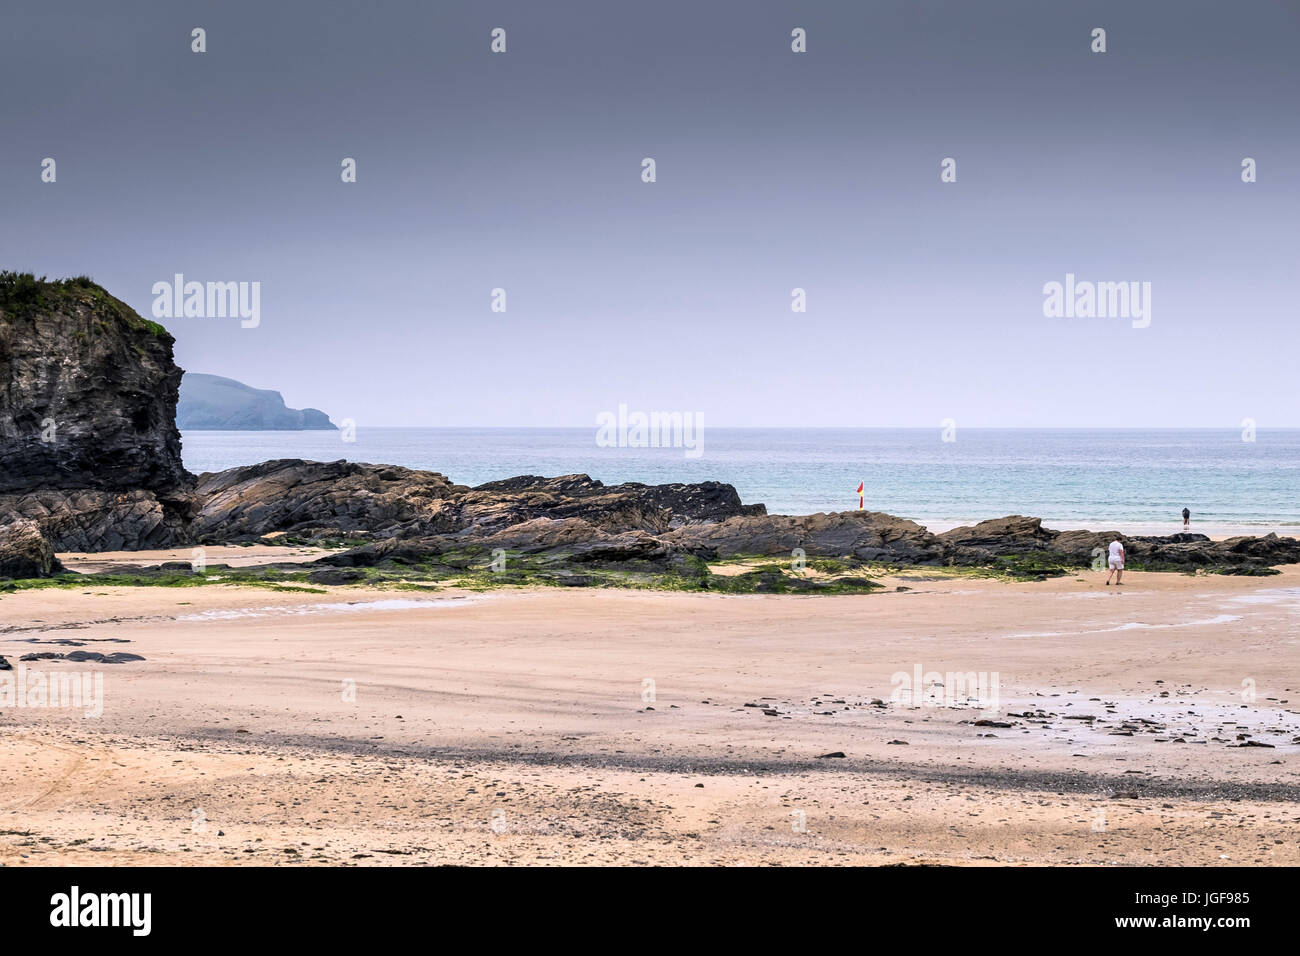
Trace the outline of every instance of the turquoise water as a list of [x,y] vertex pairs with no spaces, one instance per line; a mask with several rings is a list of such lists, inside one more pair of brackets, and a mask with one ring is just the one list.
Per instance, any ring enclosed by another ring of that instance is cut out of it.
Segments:
[[866,507],[907,517],[935,530],[1012,513],[1040,516],[1049,527],[1164,533],[1180,530],[1183,506],[1193,511],[1192,530],[1210,534],[1279,532],[1300,535],[1300,430],[1259,430],[1255,442],[1244,442],[1238,430],[961,429],[955,442],[942,442],[940,429],[706,429],[700,458],[689,458],[681,448],[610,448],[596,446],[596,429],[359,428],[354,443],[342,442],[341,432],[188,432],[183,435],[185,465],[196,474],[274,458],[347,459],[438,471],[457,482],[470,485],[514,475],[586,473],[607,483],[721,480],[735,485],[745,503],[763,502],[772,513],[801,514],[857,508],[859,482],[866,482]]

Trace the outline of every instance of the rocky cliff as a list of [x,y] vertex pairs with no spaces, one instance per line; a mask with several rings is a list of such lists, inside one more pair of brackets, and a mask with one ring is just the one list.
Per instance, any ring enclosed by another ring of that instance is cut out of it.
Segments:
[[86,550],[115,542],[126,548],[187,542],[186,526],[193,513],[193,478],[182,466],[180,438],[174,415],[182,372],[173,361],[173,338],[161,325],[145,319],[86,277],[50,283],[26,274],[0,273],[0,521],[16,517],[33,518],[58,550]]
[[0,461],[0,494],[55,489],[143,490],[166,493],[189,487],[194,480],[183,468],[175,412],[182,372],[173,362],[173,337],[159,324],[146,320],[87,278],[48,283],[22,274],[0,273]]

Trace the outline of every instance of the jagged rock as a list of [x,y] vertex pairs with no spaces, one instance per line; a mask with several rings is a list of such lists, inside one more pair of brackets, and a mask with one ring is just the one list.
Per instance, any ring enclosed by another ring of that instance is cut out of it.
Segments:
[[609,541],[612,537],[609,533],[581,518],[565,518],[557,519],[542,517],[521,522],[486,535],[481,535],[481,528],[473,526],[460,536],[461,540],[470,541],[487,548],[499,548],[527,552],[533,552]]
[[746,555],[789,555],[794,548],[802,548],[808,556],[852,557],[865,562],[932,564],[943,562],[946,553],[942,542],[919,525],[884,513],[863,510],[804,516],[764,515],[732,518],[716,523],[684,526],[665,536],[666,540],[686,551],[724,557]]
[[440,474],[397,467],[338,461],[326,463],[281,459],[200,476],[197,491],[203,503],[192,530],[199,540],[232,540],[281,532],[326,532],[337,535],[360,531],[392,536],[410,536],[456,530],[460,521],[448,504],[470,489],[453,484]]
[[409,539],[390,538],[319,558],[313,563],[335,567],[348,568],[374,567],[386,563],[413,565],[422,564],[440,556],[448,546],[447,540],[439,536]]
[[190,543],[189,522],[198,507],[193,496],[175,496],[163,498],[149,491],[111,492],[92,490],[69,491],[47,490],[16,496],[0,496],[0,521],[13,517],[35,521],[57,552],[94,552],[179,547]]
[[1051,544],[1058,533],[1041,528],[1041,519],[1017,515],[983,521],[973,526],[958,527],[937,536],[945,545],[956,548],[966,548],[983,550],[993,554],[1020,553],[1043,549]]
[[660,539],[641,531],[631,531],[597,540],[591,540],[577,544],[567,549],[564,556],[566,560],[580,564],[618,563],[632,561],[643,561],[656,562],[665,560],[673,554],[673,548]]
[[35,521],[21,520],[0,526],[0,578],[22,579],[47,577],[63,569],[55,557],[55,551],[48,538],[43,535],[40,527]]
[[1096,557],[1105,557],[1109,543],[1119,537],[1128,547],[1128,540],[1115,531],[1094,532],[1078,530],[1074,531],[1055,532],[1050,549],[1074,565],[1082,567],[1089,566]]
[[1217,542],[1202,534],[1182,533],[1165,536],[1132,536],[1113,531],[1055,531],[1041,527],[1040,519],[1013,515],[946,532],[939,536],[955,563],[982,564],[997,556],[1048,556],[1066,567],[1085,568],[1106,555],[1109,543],[1117,538],[1124,543],[1128,566],[1147,570],[1186,571],[1201,569],[1234,570],[1242,574],[1261,570],[1274,565],[1300,562],[1300,541],[1275,535],[1239,537]]
[[345,585],[364,580],[364,572],[346,568],[324,568],[307,574],[307,578],[310,583],[329,585]]
[[183,468],[174,413],[182,371],[173,362],[173,339],[160,324],[146,320],[87,278],[50,282],[5,272],[0,275],[0,520],[33,519],[57,551],[178,546],[189,542],[187,524],[195,509],[191,496],[194,478]]
[[[198,491],[204,502],[193,532],[202,539],[258,537],[277,532],[328,534],[368,533],[380,536],[420,537],[452,534],[485,538],[525,525],[524,534],[556,535],[575,531],[588,538],[592,528],[612,535],[634,530],[656,533],[729,515],[762,514],[763,506],[744,506],[732,486],[714,482],[652,486],[630,483],[609,487],[583,474],[549,479],[528,475],[471,488],[454,484],[440,474],[397,467],[345,462],[320,463],[297,460],[279,460],[200,476]],[[520,546],[521,534],[514,533],[497,546]],[[582,521],[583,526],[528,523],[543,520],[551,522]]]
[[678,483],[655,485],[630,482],[609,487],[583,473],[552,478],[521,476],[475,486],[474,491],[515,494],[539,492],[550,497],[540,499],[544,505],[563,498],[582,499],[583,505],[570,506],[570,510],[554,513],[554,517],[578,516],[575,511],[596,513],[608,504],[630,500],[650,513],[652,517],[639,519],[657,526],[663,523],[664,517],[653,512],[667,512],[667,527],[678,527],[685,524],[716,521],[735,516],[767,514],[763,504],[743,505],[733,485],[713,481],[691,484]]
[[0,461],[0,494],[54,489],[145,490],[166,494],[189,487],[193,479],[182,466],[180,436],[173,419],[182,372],[173,362],[173,336],[86,278],[48,283],[12,273],[0,274]]
[[658,533],[692,523],[715,521],[731,516],[765,514],[764,505],[743,505],[733,486],[717,482],[656,485],[631,483],[609,486],[584,474],[548,478],[522,476],[477,486],[458,503],[463,529],[475,528],[480,535],[538,518],[580,519],[601,530],[612,533],[634,530]]

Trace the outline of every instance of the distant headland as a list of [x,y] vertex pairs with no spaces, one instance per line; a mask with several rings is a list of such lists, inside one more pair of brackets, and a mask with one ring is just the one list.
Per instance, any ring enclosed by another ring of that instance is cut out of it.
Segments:
[[296,409],[287,407],[279,391],[255,388],[230,378],[202,373],[186,372],[181,381],[176,414],[176,426],[182,430],[333,430],[337,428],[325,413],[315,408]]

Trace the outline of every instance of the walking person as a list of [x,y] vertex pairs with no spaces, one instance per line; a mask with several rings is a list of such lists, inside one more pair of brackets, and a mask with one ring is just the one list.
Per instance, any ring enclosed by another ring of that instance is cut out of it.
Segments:
[[1182,510],[1183,526],[1185,532],[1189,530],[1190,514],[1190,510],[1186,507]]
[[1109,586],[1112,573],[1116,576],[1116,586],[1121,585],[1125,558],[1125,550],[1121,540],[1117,538],[1110,543],[1108,551],[1108,562],[1109,568],[1105,585]]

